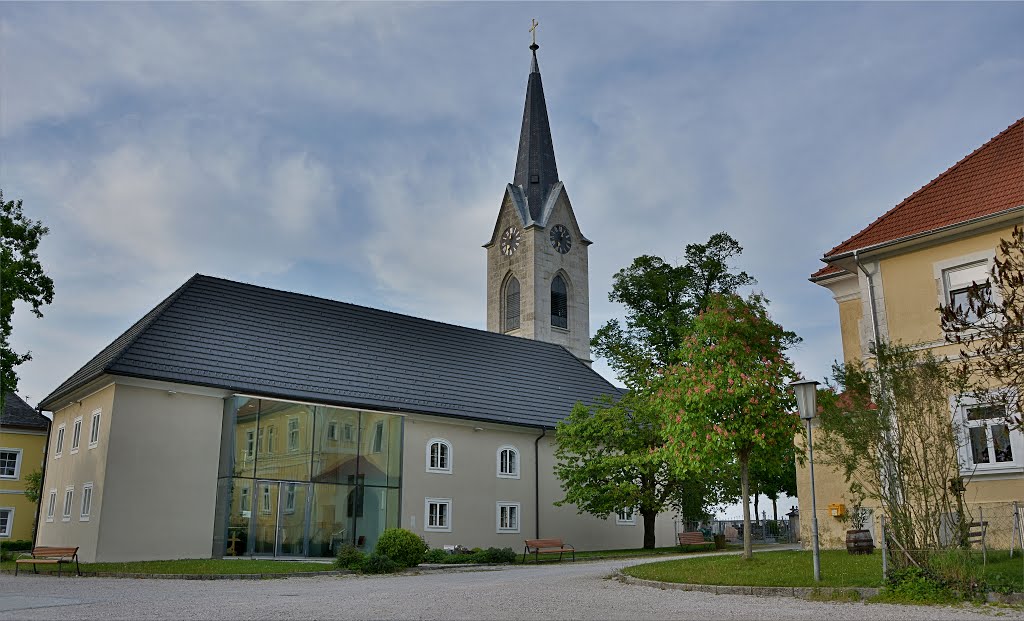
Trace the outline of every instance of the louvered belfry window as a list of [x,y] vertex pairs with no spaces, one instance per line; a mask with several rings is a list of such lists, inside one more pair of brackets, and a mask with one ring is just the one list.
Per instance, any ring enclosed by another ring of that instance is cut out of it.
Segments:
[[520,325],[520,286],[519,282],[515,277],[511,277],[506,285],[505,298],[505,326],[504,331],[507,332],[518,329]]
[[551,326],[568,329],[568,301],[567,286],[562,276],[556,275],[551,284]]

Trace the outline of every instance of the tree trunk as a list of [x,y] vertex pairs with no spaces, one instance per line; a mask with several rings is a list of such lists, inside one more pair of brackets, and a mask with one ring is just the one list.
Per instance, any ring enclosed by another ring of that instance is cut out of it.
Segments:
[[647,512],[641,511],[641,515],[643,519],[644,527],[643,549],[655,549],[655,525],[657,514],[658,513],[649,511]]
[[759,486],[755,485],[753,492],[754,512],[754,523],[760,525],[760,520],[759,501],[760,493]]
[[742,558],[746,560],[752,560],[752,543],[751,538],[752,534],[750,514],[749,498],[750,492],[749,480],[748,455],[741,453],[739,456],[741,471],[741,499],[743,511],[743,529],[744,529]]
[[778,522],[777,503],[777,498],[772,498],[773,516],[773,521],[777,523]]

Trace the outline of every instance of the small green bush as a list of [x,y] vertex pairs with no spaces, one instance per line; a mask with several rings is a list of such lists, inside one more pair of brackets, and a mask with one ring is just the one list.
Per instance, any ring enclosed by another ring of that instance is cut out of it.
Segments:
[[335,562],[335,566],[340,569],[360,570],[365,560],[366,555],[351,544],[345,544],[340,547]]
[[385,556],[403,567],[413,567],[423,562],[429,547],[420,536],[410,531],[399,528],[391,528],[384,531],[378,539],[375,550],[375,554]]
[[424,562],[438,564],[447,562],[447,557],[452,555],[442,549],[434,548],[427,551],[424,557]]
[[475,562],[484,563],[503,564],[513,563],[518,555],[510,548],[499,549],[494,547],[490,547],[485,550],[483,550],[474,554]]
[[365,558],[361,567],[361,572],[369,574],[379,574],[394,573],[404,568],[388,556],[376,552]]
[[932,604],[951,603],[960,599],[948,587],[931,572],[917,567],[913,567],[895,571],[891,571],[883,588],[876,601],[895,603],[921,603]]
[[14,540],[12,541],[0,541],[0,550],[5,551],[27,551],[32,549],[32,540]]

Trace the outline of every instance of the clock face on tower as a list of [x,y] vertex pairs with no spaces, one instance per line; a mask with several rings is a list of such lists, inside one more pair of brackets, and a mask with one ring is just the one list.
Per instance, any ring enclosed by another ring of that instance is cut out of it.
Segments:
[[517,249],[522,237],[519,229],[515,226],[511,226],[506,229],[501,238],[500,245],[501,253],[507,256],[511,256]]
[[559,253],[565,254],[569,251],[572,245],[572,238],[567,228],[562,225],[557,225],[552,228],[550,235],[550,240],[552,247],[556,249]]

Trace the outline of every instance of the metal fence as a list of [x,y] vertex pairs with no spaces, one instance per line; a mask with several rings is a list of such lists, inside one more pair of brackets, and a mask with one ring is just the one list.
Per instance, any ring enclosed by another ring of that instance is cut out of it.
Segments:
[[[734,519],[706,521],[675,520],[675,533],[700,531],[705,534],[705,539],[710,540],[716,535],[724,535],[727,542],[738,543],[743,541],[743,521]],[[757,543],[791,543],[797,541],[800,534],[790,527],[790,521],[786,519],[774,520],[762,519],[751,522],[752,542]]]

